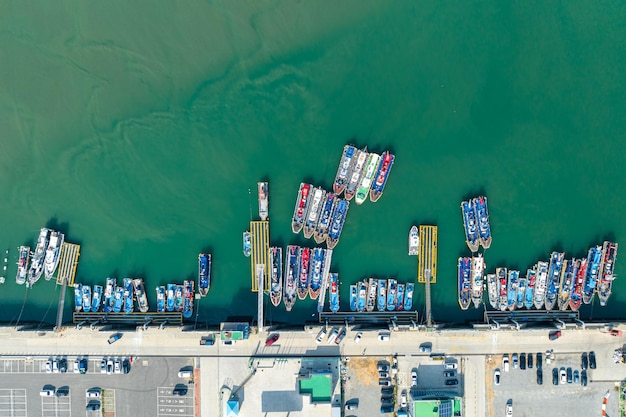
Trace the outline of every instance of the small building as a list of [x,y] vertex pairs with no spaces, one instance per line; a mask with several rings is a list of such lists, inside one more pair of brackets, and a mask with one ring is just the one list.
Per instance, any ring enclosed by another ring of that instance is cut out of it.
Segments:
[[412,417],[462,417],[462,397],[454,397],[452,398],[439,398],[415,400],[411,402],[409,412]]

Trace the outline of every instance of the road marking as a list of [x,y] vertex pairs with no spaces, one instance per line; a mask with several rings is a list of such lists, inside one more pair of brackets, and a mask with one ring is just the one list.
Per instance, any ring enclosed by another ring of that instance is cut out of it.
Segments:
[[71,417],[71,407],[70,396],[65,397],[41,397],[42,405],[42,417]]
[[26,389],[0,389],[0,415],[10,417],[27,417],[26,402]]
[[159,387],[157,390],[157,416],[160,417],[174,416],[179,417],[194,417],[195,413],[194,394],[194,390],[192,386],[189,385],[187,395],[183,396],[172,395],[173,387]]

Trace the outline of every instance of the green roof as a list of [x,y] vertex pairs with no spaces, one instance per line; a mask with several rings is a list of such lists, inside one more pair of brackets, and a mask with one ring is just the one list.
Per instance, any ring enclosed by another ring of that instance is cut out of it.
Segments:
[[461,398],[454,398],[456,399],[434,400],[422,400],[413,402],[413,417],[444,417],[461,416]]
[[299,388],[301,394],[311,394],[311,402],[330,402],[331,398],[332,374],[328,373],[322,373],[320,374],[313,374],[308,378],[303,378],[299,380]]

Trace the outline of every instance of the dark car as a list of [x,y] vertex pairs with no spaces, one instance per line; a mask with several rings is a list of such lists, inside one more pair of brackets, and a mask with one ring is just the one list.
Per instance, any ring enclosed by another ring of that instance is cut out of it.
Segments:
[[528,368],[531,369],[533,368],[533,355],[534,354],[530,353],[528,355],[527,365],[528,363]]
[[381,403],[392,403],[394,399],[393,396],[394,395],[384,395],[382,396],[381,397]]
[[96,400],[92,400],[87,404],[86,409],[88,411],[95,411],[100,410],[101,406],[101,405],[100,401]]
[[444,378],[456,377],[454,376],[456,375],[455,371],[444,371]]
[[445,385],[449,386],[458,385],[459,382],[458,379],[449,379],[445,381]]
[[390,413],[394,411],[394,406],[390,404],[383,404],[380,410],[381,414],[385,414]]
[[537,368],[542,368],[542,354],[540,351],[536,356]]
[[69,395],[69,386],[62,386],[57,389],[56,394],[57,397],[65,397]]
[[566,371],[567,379],[567,383],[570,384],[573,382],[573,371],[571,367],[568,367]]
[[537,384],[542,385],[543,383],[543,375],[542,370],[541,368],[537,368]]
[[80,374],[85,374],[87,371],[88,362],[87,359],[84,358],[79,361],[79,370]]
[[130,370],[130,363],[129,359],[125,359],[122,363],[122,370],[124,374],[128,374]]
[[526,354],[521,352],[519,362],[520,368],[521,370],[525,370],[526,368]]
[[551,331],[549,334],[549,340],[555,340],[561,337],[562,334],[560,330],[559,332],[558,330],[556,331]]
[[266,346],[270,346],[274,344],[279,338],[279,334],[277,333],[273,333],[266,341]]
[[592,369],[596,369],[596,360],[595,353],[596,352],[593,351],[589,352],[589,368]]
[[174,387],[173,391],[173,395],[185,396],[186,395],[188,391],[188,387],[184,384],[178,384]]
[[588,381],[587,376],[587,372],[586,370],[582,370],[581,375],[581,385],[583,386],[587,386]]
[[559,375],[558,368],[553,368],[552,373],[552,379],[553,385],[558,385],[559,381]]
[[63,358],[62,357],[59,361],[59,371],[62,373],[66,373],[67,371],[67,359]]
[[388,395],[393,395],[394,391],[394,389],[392,388],[382,388],[381,391],[381,395],[385,396]]
[[109,344],[113,344],[114,343],[122,337],[122,333],[115,333],[109,337],[108,342]]
[[588,356],[587,352],[583,352],[581,356],[581,366],[582,370],[586,370],[588,367]]

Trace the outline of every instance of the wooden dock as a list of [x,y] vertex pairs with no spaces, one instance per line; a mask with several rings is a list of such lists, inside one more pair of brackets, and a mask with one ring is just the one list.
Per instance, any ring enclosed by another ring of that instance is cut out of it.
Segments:
[[73,286],[80,253],[80,245],[64,242],[61,248],[59,264],[56,281],[57,285],[63,285],[65,280],[66,285]]
[[250,221],[251,247],[250,265],[251,277],[251,289],[254,293],[259,291],[257,272],[257,265],[263,265],[263,272],[262,270],[264,287],[261,291],[269,291],[270,287],[270,278],[268,273],[271,269],[269,263],[269,220],[263,221]]
[[436,283],[437,269],[437,226],[419,225],[419,239],[418,266],[418,283],[425,283],[427,275],[426,271],[429,271],[431,285]]

